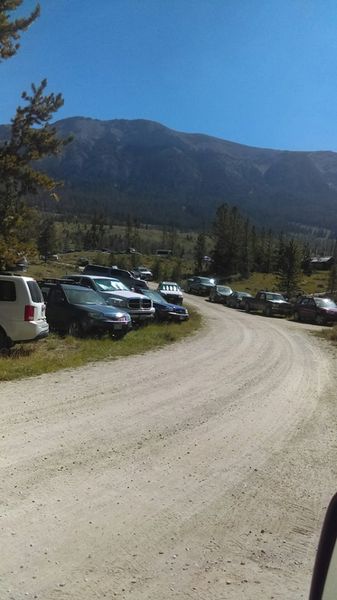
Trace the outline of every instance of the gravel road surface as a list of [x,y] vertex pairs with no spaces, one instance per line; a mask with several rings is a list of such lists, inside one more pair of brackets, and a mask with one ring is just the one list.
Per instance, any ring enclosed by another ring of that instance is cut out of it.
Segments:
[[93,600],[101,598],[135,600],[297,600],[308,597],[310,578],[324,508],[337,487],[336,402],[336,357],[330,346],[311,335],[306,326],[279,318],[272,319],[235,311],[189,295],[188,300],[206,316],[203,331],[181,343],[148,354],[1,385],[0,488],[1,553],[0,558],[0,600]]

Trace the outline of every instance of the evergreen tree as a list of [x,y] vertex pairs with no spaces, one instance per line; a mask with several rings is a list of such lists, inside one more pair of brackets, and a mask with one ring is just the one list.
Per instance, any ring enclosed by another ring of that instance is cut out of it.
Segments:
[[332,293],[336,292],[337,280],[337,241],[335,241],[334,249],[333,254],[334,262],[330,270],[329,279],[329,289],[331,293]]
[[203,260],[204,255],[205,257],[206,251],[206,237],[204,232],[202,232],[198,235],[194,249],[194,254],[195,268],[198,273],[202,272]]
[[30,25],[36,20],[40,13],[40,8],[39,3],[29,16],[17,19],[11,20],[10,13],[20,7],[22,0],[1,0],[0,5],[0,60],[5,60],[15,55],[20,46],[18,42],[21,33],[27,30]]
[[220,274],[227,274],[230,267],[228,263],[229,254],[228,250],[229,246],[229,228],[228,207],[226,204],[222,204],[217,210],[213,227],[214,247],[212,252],[213,264],[215,271]]
[[[8,262],[12,262],[12,256],[25,250],[20,241],[20,230],[21,216],[26,206],[26,200],[29,195],[44,192],[53,197],[60,183],[36,168],[36,161],[50,155],[57,155],[71,139],[62,140],[57,137],[55,129],[49,124],[55,113],[63,104],[62,94],[45,94],[48,80],[44,79],[39,86],[31,85],[31,94],[23,92],[22,97],[24,105],[17,108],[15,116],[12,120],[9,138],[0,147],[0,268],[4,267]],[[18,40],[21,32],[28,28],[39,14],[39,6],[26,18],[10,21],[9,12],[15,10],[22,4],[22,0],[1,0],[0,5],[0,59],[7,59],[14,55],[19,47]]]
[[45,260],[47,260],[48,255],[56,252],[57,243],[57,239],[55,226],[54,222],[50,219],[45,219],[42,223],[39,236],[37,242],[39,253],[45,257]]
[[300,264],[301,260],[299,248],[295,241],[291,239],[287,243],[282,240],[281,249],[279,255],[279,262],[277,276],[278,284],[281,290],[285,292],[288,297],[289,297],[298,291],[300,282],[301,275]]

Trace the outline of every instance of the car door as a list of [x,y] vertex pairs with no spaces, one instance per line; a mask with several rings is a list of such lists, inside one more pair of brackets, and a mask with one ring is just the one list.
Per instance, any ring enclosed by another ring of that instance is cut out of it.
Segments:
[[312,309],[313,309],[310,298],[303,298],[300,303],[298,307],[298,310],[300,318],[305,321],[309,321],[312,320]]
[[264,309],[266,305],[266,295],[265,293],[261,293],[258,298],[257,301],[257,309],[260,310],[264,310]]
[[47,320],[52,327],[56,329],[62,330],[67,328],[71,319],[71,308],[62,289],[58,288],[50,289],[48,300],[46,312]]

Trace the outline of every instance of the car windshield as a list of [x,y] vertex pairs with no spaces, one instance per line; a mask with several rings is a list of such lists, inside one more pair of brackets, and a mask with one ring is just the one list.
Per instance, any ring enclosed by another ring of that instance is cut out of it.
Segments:
[[283,295],[278,293],[266,293],[266,299],[268,300],[285,301],[285,299]]
[[108,291],[106,292],[112,291],[125,290],[129,291],[127,287],[121,282],[115,280],[111,280],[102,278],[103,279],[95,279],[95,282],[98,288],[102,291]]
[[231,294],[232,292],[231,288],[226,286],[218,285],[217,288],[217,290],[223,293],[227,294]]
[[199,277],[201,278],[196,279],[202,283],[207,283],[207,284],[215,282],[214,281],[214,280],[209,278],[203,277]]
[[164,291],[179,291],[179,288],[177,284],[162,284],[160,287],[161,290]]
[[87,289],[66,289],[65,292],[67,298],[70,304],[94,304],[105,305],[106,303],[102,297],[98,293],[93,290]]
[[156,302],[165,303],[166,303],[166,299],[165,301],[162,296],[157,292],[152,290],[144,290],[143,293],[149,298]]
[[337,308],[337,306],[335,302],[333,300],[325,298],[315,298],[316,305],[322,308],[335,309]]

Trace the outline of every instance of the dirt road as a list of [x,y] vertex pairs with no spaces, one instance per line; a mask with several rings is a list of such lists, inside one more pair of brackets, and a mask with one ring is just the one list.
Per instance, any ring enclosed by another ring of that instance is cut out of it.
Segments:
[[250,600],[307,598],[311,571],[323,510],[337,486],[335,362],[333,351],[309,334],[301,324],[245,314],[189,296],[189,300],[205,314],[205,329],[185,342],[149,354],[1,385],[0,593],[0,599],[82,600],[107,599],[146,600]]

